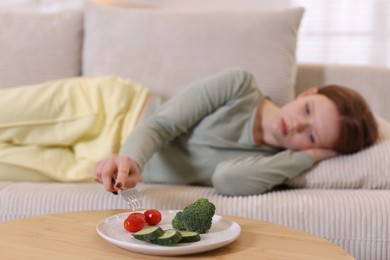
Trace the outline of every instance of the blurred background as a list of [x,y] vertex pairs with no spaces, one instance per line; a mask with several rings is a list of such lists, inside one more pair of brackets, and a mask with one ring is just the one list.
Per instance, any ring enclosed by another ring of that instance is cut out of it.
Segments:
[[[146,8],[189,10],[195,11],[200,9],[221,10],[277,9],[298,6],[305,7],[305,14],[300,28],[297,55],[298,62],[313,63],[344,64],[369,65],[373,66],[390,67],[390,0],[275,0],[271,1],[265,0],[94,0],[102,3],[121,6],[125,8],[139,7]],[[0,0],[0,11],[11,9],[27,10],[32,9],[39,9],[47,12],[60,8],[72,8],[81,6],[85,0]]]

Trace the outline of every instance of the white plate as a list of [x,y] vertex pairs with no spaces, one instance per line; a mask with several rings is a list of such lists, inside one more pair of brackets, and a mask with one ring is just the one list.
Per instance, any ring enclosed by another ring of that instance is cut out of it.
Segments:
[[[211,228],[207,234],[201,234],[201,240],[197,242],[187,243],[181,243],[171,246],[162,246],[138,240],[133,237],[131,232],[126,231],[123,226],[124,221],[130,213],[121,213],[123,214],[114,215],[101,220],[96,227],[97,233],[105,240],[117,246],[127,250],[139,253],[151,255],[184,255],[204,252],[222,247],[232,242],[238,238],[241,231],[240,224],[218,215],[214,215]],[[172,229],[171,222],[177,211],[178,210],[159,210],[162,214],[162,221],[158,224],[163,230]]]

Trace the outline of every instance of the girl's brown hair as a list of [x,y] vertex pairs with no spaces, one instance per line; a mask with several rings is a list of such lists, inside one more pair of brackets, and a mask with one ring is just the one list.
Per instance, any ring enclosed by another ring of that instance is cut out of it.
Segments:
[[335,150],[342,154],[350,154],[361,150],[373,144],[378,138],[378,126],[373,114],[369,106],[363,97],[357,92],[349,88],[337,85],[328,85],[318,89],[318,94],[321,94],[325,96],[335,103],[339,113],[340,123],[340,133],[334,145]]

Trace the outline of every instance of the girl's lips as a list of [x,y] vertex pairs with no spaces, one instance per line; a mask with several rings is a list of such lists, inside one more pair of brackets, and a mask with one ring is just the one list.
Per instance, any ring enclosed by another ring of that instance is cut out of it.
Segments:
[[284,120],[282,119],[280,123],[280,125],[281,131],[284,136],[287,136],[288,134],[288,129],[286,124]]

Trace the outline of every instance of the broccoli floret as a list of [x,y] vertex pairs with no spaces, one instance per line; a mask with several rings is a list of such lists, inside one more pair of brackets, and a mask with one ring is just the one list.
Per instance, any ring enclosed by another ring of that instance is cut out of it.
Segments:
[[215,205],[204,198],[200,198],[195,202],[185,207],[183,211],[179,211],[175,216],[172,221],[172,227],[178,230],[183,230],[196,232],[200,234],[206,233],[211,227],[212,222],[212,218],[215,213]]
[[175,216],[172,220],[172,227],[177,230],[186,230],[185,226],[184,225],[182,220],[182,216],[183,212],[182,211],[178,211],[180,212],[177,212]]

